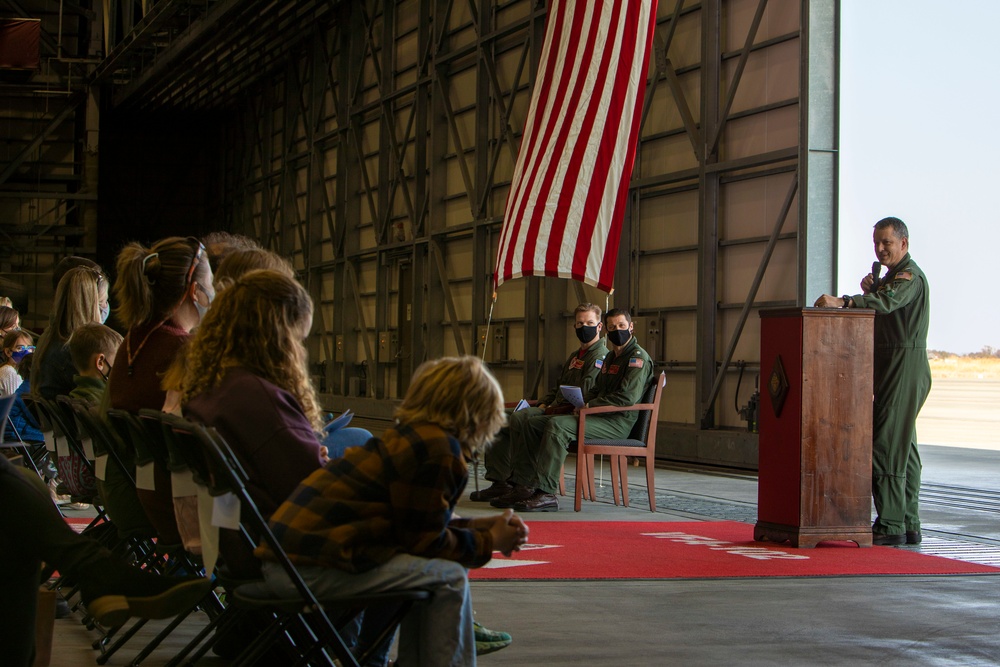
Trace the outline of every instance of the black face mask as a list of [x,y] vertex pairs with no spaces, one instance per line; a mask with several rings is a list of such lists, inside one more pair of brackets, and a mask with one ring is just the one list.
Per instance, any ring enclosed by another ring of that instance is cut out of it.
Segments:
[[580,327],[576,328],[575,332],[577,337],[581,343],[587,343],[593,340],[597,336],[598,330],[598,326],[587,326],[585,325]]
[[614,330],[607,333],[608,340],[614,345],[620,347],[624,345],[628,342],[632,335],[630,331],[626,329],[627,330]]

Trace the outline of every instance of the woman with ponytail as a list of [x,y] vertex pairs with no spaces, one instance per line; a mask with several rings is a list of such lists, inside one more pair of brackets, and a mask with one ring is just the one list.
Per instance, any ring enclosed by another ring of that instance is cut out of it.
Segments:
[[[161,387],[162,377],[214,298],[213,278],[204,247],[193,237],[171,237],[157,242],[148,248],[138,243],[130,243],[119,253],[114,291],[117,302],[116,315],[127,331],[109,378],[107,394],[111,408],[135,412],[143,408],[162,409],[167,394]],[[181,543],[174,512],[170,473],[164,464],[154,461],[154,490],[138,489],[139,500],[163,542]]]

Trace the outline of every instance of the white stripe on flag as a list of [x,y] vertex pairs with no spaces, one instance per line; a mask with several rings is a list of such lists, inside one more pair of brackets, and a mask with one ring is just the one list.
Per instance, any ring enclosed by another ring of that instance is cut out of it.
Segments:
[[570,0],[553,0],[549,9],[542,55],[509,192],[498,248],[495,287],[516,276],[543,275],[574,278],[610,292],[636,143],[655,19],[656,0],[607,0],[581,3]]

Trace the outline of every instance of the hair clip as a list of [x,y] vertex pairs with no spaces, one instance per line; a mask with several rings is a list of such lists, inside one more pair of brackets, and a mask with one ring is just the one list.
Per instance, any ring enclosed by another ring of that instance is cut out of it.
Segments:
[[[159,252],[155,252],[146,255],[142,261],[142,272],[145,277],[147,267],[147,262],[151,259],[159,256]],[[147,275],[146,277],[149,284],[153,284],[156,280],[150,279]]]

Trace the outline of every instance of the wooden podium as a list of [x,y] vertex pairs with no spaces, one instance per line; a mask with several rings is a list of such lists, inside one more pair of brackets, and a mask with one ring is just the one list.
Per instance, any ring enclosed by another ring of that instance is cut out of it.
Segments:
[[827,540],[855,541],[860,547],[871,547],[871,473],[874,311],[865,309],[792,308],[761,311],[761,397],[759,431],[758,519],[754,531],[754,540],[791,541],[792,546],[808,548]]

